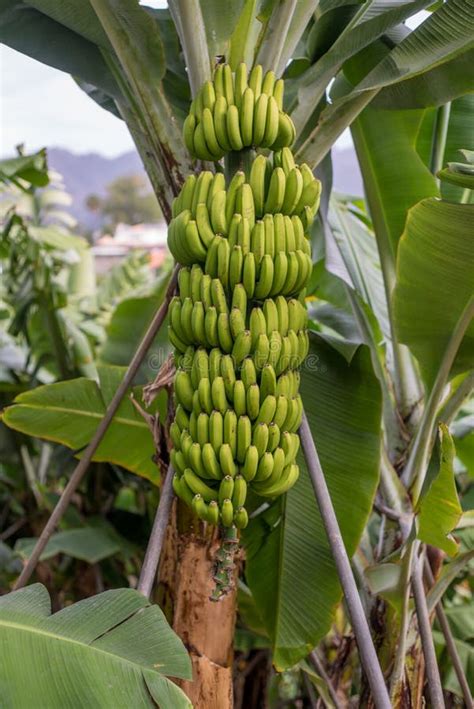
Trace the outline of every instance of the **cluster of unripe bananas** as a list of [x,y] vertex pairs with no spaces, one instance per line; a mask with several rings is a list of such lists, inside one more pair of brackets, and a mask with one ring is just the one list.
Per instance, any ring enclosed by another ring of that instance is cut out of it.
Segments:
[[217,161],[230,151],[239,151],[252,146],[276,150],[292,144],[295,138],[295,128],[292,120],[283,110],[283,80],[277,80],[273,71],[268,71],[264,76],[261,65],[255,66],[248,76],[246,64],[242,63],[238,67],[234,76],[229,65],[219,65],[216,70],[213,81],[206,81],[191,105],[190,112],[184,123],[184,139],[189,152],[202,160]]
[[[195,157],[216,160],[228,151],[274,146],[273,159],[260,154],[254,158],[247,173],[239,169],[227,183],[222,172],[205,171],[188,177],[174,203],[168,238],[169,248],[182,267],[178,276],[178,292],[169,305],[169,337],[175,349],[176,374],[174,385],[177,414],[170,428],[175,493],[204,521],[229,527],[245,528],[249,520],[245,505],[249,489],[263,497],[275,497],[287,491],[297,481],[299,470],[295,461],[299,446],[298,430],[302,414],[299,368],[308,353],[307,316],[303,294],[313,267],[308,233],[319,206],[320,185],[307,165],[296,166],[289,144],[293,141],[295,131],[284,128],[293,123],[282,110],[283,82],[256,66],[247,77],[246,65],[240,65],[234,76],[227,65],[217,67],[213,83],[207,82],[194,101],[183,130],[189,150]],[[278,130],[267,131],[271,114],[276,103]],[[230,126],[239,131],[241,143],[231,137]],[[208,127],[208,119],[214,122],[215,145]],[[203,155],[203,144],[212,158]]]

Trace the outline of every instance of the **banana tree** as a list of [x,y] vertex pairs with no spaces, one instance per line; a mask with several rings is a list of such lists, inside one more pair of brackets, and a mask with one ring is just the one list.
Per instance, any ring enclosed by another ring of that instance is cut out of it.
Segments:
[[[308,164],[322,183],[321,209],[312,227],[313,273],[307,290],[311,345],[302,370],[302,395],[309,427],[303,422],[299,480],[286,495],[256,506],[241,539],[246,554],[238,605],[242,623],[265,639],[278,672],[297,666],[316,686],[328,705],[356,693],[364,704],[371,693],[364,674],[338,672],[330,660],[352,625],[363,657],[363,645],[352,606],[362,601],[393,706],[420,705],[425,691],[435,707],[444,704],[428,618],[435,608],[459,683],[448,681],[469,702],[463,669],[436,589],[446,575],[452,580],[465,567],[456,560],[461,512],[454,474],[455,444],[449,428],[473,387],[473,221],[471,153],[457,154],[469,145],[472,116],[473,0],[451,0],[435,7],[423,0],[390,3],[313,1],[233,2],[226,5],[210,1],[170,2],[166,11],[115,0],[91,0],[87,3],[1,0],[2,39],[7,45],[71,74],[92,99],[127,122],[167,220],[171,220],[185,178],[199,169],[181,135],[191,103],[224,59],[236,79],[244,62],[285,78],[284,109],[296,126],[295,161]],[[194,683],[183,685],[196,706],[230,705],[233,632],[237,595],[235,589],[217,606],[208,602],[216,537],[182,506],[175,504],[161,565],[162,600],[193,658]],[[177,281],[174,273],[165,298],[97,430],[88,434],[89,445],[20,580],[26,583],[45,544],[92,459],[100,455],[98,446],[162,321]],[[366,202],[332,192],[331,147],[345,129],[350,127],[364,183]],[[7,426],[73,446],[64,432],[51,435],[51,417],[33,421],[25,398],[4,413]],[[360,594],[354,599],[351,568],[342,573],[333,538],[327,539],[327,504],[334,507],[339,525],[332,529],[351,559]],[[199,157],[230,177],[237,165],[229,159],[223,167],[208,141]],[[315,505],[312,483],[318,488],[318,455],[331,498]],[[426,7],[427,18],[412,31],[405,22]],[[163,517],[158,516],[152,547],[163,534]],[[388,706],[386,687],[374,698],[377,706]],[[31,394],[48,409],[47,389]],[[423,582],[437,600],[426,604]],[[342,592],[350,614],[340,616]],[[217,627],[222,629],[217,643],[209,633]],[[151,590],[149,573],[142,590]]]

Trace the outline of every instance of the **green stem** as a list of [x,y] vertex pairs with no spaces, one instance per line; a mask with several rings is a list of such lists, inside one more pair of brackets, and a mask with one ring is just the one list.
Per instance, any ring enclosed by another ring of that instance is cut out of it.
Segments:
[[414,554],[418,543],[410,543],[407,548],[403,561],[402,577],[400,583],[403,590],[403,597],[400,617],[399,640],[394,661],[394,664],[391,676],[390,693],[390,698],[393,706],[398,706],[403,682],[409,625],[411,616],[410,601],[411,576]]
[[211,78],[211,66],[204,22],[199,0],[170,0],[168,4],[170,12],[177,30],[183,51],[193,98],[197,94],[202,84]]
[[255,151],[251,149],[243,149],[245,150],[234,152],[229,152],[224,159],[224,169],[227,183],[229,183],[236,172],[242,171],[246,174],[246,178],[248,179],[252,163],[255,157]]
[[430,171],[435,175],[443,166],[446,143],[451,107],[451,103],[447,103],[439,107],[436,113],[433,131],[430,161]]
[[465,375],[462,381],[450,394],[439,413],[439,420],[449,425],[466,399],[470,396],[474,389],[474,370]]
[[267,25],[264,36],[259,48],[256,63],[262,65],[263,71],[274,70],[278,66],[293,15],[297,6],[297,0],[280,0],[273,12]]
[[428,456],[436,421],[438,408],[455,358],[465,333],[474,315],[474,296],[472,296],[465,307],[455,327],[447,346],[440,366],[426,405],[402,479],[407,488],[412,487],[412,497],[414,508],[419,500],[426,474]]

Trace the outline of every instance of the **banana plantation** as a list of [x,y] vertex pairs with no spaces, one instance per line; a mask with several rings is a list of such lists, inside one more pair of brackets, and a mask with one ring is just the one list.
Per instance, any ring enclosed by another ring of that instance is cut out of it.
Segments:
[[[64,202],[64,186],[48,165],[47,149],[0,159],[0,706],[6,709],[127,708],[265,709],[473,707],[474,671],[474,0],[169,0],[168,4],[133,0],[0,0],[0,40],[8,47],[67,74],[86,96],[128,127],[167,224],[167,258],[156,271],[138,250],[98,277],[90,243],[76,232]],[[333,188],[334,144],[343,136],[352,141],[363,184],[363,198]]]

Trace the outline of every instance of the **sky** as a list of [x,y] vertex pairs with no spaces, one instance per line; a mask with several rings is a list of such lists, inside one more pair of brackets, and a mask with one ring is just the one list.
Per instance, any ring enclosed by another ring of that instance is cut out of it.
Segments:
[[[98,106],[82,92],[69,75],[31,59],[1,44],[0,49],[0,156],[5,157],[13,155],[17,144],[24,143],[27,151],[33,151],[43,147],[64,147],[75,153],[97,152],[108,157],[114,157],[134,148],[133,142],[123,121]],[[350,132],[346,131],[337,142],[340,147],[349,147],[351,143]],[[428,13],[423,12],[411,18],[409,25],[414,28]],[[147,4],[154,7],[161,7],[165,4],[159,0],[147,0]]]

